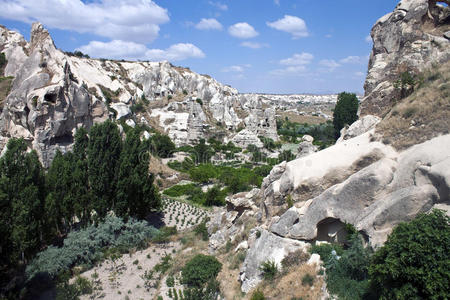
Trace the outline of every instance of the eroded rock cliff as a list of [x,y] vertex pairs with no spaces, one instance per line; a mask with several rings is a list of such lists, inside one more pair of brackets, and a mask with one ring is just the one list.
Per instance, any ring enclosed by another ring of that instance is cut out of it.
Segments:
[[[58,149],[65,151],[71,147],[76,129],[80,127],[89,127],[108,118],[126,120],[128,124],[143,123],[166,133],[179,145],[196,143],[199,139],[214,136],[224,139],[232,139],[239,129],[246,128],[249,138],[255,140],[259,136],[267,136],[277,141],[275,110],[263,109],[260,98],[240,96],[237,90],[219,83],[207,75],[200,75],[186,68],[176,67],[167,62],[137,62],[90,59],[85,57],[79,57],[65,53],[57,49],[48,31],[40,23],[35,23],[32,27],[30,42],[26,41],[19,33],[0,27],[0,51],[5,54],[7,61],[3,74],[14,78],[6,99],[2,104],[2,112],[0,117],[1,149],[6,143],[9,137],[23,137],[38,154],[43,163],[47,166]],[[236,138],[237,144],[245,147],[248,141]],[[135,108],[144,103],[144,109]]]

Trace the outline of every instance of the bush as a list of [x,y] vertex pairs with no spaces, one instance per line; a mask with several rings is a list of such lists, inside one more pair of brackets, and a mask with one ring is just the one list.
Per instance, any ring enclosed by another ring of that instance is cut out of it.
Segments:
[[359,104],[357,99],[356,94],[343,92],[338,95],[338,100],[335,107],[333,115],[333,123],[335,130],[335,134],[336,138],[339,138],[341,129],[346,125],[350,125],[358,119],[357,113]]
[[166,285],[169,287],[174,287],[175,283],[174,277],[172,276],[168,276],[166,280]]
[[201,254],[195,256],[188,262],[186,264],[182,270],[182,283],[189,286],[200,287],[204,286],[210,279],[215,279],[222,267],[222,265],[215,257]]
[[174,143],[172,141],[169,136],[158,133],[155,133],[150,139],[150,144],[151,152],[152,154],[162,158],[166,158],[171,156],[173,152],[175,152],[176,147]]
[[259,290],[256,290],[252,295],[250,299],[253,300],[264,300],[266,299],[263,292]]
[[160,228],[159,232],[156,234],[152,240],[153,242],[158,243],[165,243],[169,241],[170,236],[175,235],[177,232],[176,226],[168,227],[170,226],[165,226],[161,228]]
[[6,58],[5,54],[4,53],[0,53],[0,68],[4,68],[2,67],[6,66],[7,61]]
[[338,295],[340,299],[371,299],[369,292],[368,270],[372,253],[370,248],[364,248],[362,241],[362,237],[356,233],[351,235],[349,241],[350,246],[347,250],[343,251],[340,257],[336,255],[331,255],[329,259],[325,264],[327,272],[326,280],[328,290],[333,294]]
[[341,256],[343,252],[343,249],[341,245],[335,244],[324,243],[320,245],[312,245],[310,249],[310,253],[316,253],[320,255],[322,261],[326,263],[331,257],[331,254],[333,250],[336,252],[336,255]]
[[449,294],[450,273],[449,269],[450,255],[450,219],[443,211],[434,210],[429,214],[421,214],[411,222],[398,224],[386,241],[385,245],[376,252],[373,258],[369,273],[375,289],[379,291],[382,299],[446,299]]
[[84,295],[92,294],[93,290],[93,284],[87,279],[78,275],[73,284],[70,284],[66,281],[58,285],[56,289],[56,300],[79,299],[79,296]]
[[197,235],[201,237],[203,241],[208,241],[209,237],[208,232],[206,225],[206,221],[203,222],[196,226],[194,230],[196,234]]
[[276,263],[273,261],[267,261],[263,263],[262,263],[260,267],[260,269],[263,273],[263,276],[265,280],[273,280],[277,274],[278,273],[278,269]]
[[69,233],[62,247],[58,248],[50,245],[46,250],[39,253],[26,268],[27,277],[31,279],[36,275],[40,273],[48,274],[51,278],[55,278],[61,271],[69,269],[77,265],[85,265],[89,267],[96,261],[100,260],[103,256],[103,252],[109,247],[119,249],[123,252],[130,248],[135,247],[141,248],[145,246],[147,241],[158,233],[158,230],[148,225],[147,222],[131,219],[125,224],[121,218],[111,216],[107,216],[104,222],[95,226],[93,225],[84,229]]
[[315,278],[310,274],[309,273],[305,274],[302,278],[302,284],[303,286],[310,285],[308,286],[313,286]]

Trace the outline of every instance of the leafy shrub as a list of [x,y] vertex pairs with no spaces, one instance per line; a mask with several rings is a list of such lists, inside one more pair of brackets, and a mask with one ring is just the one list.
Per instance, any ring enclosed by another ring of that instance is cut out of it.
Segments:
[[205,287],[188,287],[188,288],[184,290],[184,294],[182,298],[180,296],[180,299],[187,300],[217,300],[220,293],[220,286],[219,282],[215,279],[210,279],[206,285]]
[[263,292],[259,290],[256,290],[252,295],[250,299],[253,300],[264,300],[266,299]]
[[27,267],[26,272],[28,278],[32,278],[39,273],[45,273],[53,278],[63,270],[67,270],[76,265],[85,265],[89,267],[96,261],[102,258],[102,252],[109,247],[120,249],[124,251],[130,248],[135,247],[141,248],[145,246],[147,241],[158,233],[158,230],[150,226],[145,221],[138,221],[131,219],[125,224],[121,218],[111,216],[106,216],[105,221],[96,226],[92,225],[84,229],[69,233],[62,247],[58,248],[50,245],[46,250],[39,253]]
[[277,274],[278,273],[278,269],[276,263],[273,261],[266,261],[261,264],[260,269],[263,273],[263,278],[266,280],[273,280]]
[[201,254],[195,256],[188,262],[186,264],[182,270],[182,283],[189,286],[200,287],[204,286],[208,281],[208,280],[216,278],[222,267],[222,265],[215,257]]
[[343,249],[341,245],[335,244],[323,243],[325,244],[317,245],[312,245],[309,251],[312,253],[316,253],[320,255],[322,261],[326,263],[327,262],[328,262],[331,257],[331,254],[333,250],[336,252],[336,255],[341,256],[343,252]]
[[170,254],[166,254],[163,258],[162,256],[162,260],[160,263],[156,264],[153,270],[162,274],[163,274],[169,270],[172,265],[172,258]]
[[314,283],[315,277],[308,273],[306,274],[302,277],[302,285],[305,286],[307,285],[312,286]]
[[205,221],[196,226],[194,230],[196,234],[197,235],[201,237],[203,241],[208,241],[209,237],[208,235],[208,231],[206,226],[206,222]]
[[202,106],[203,104],[202,100],[199,98],[198,99],[197,97],[196,102]]
[[448,299],[450,277],[449,273],[450,251],[450,219],[443,211],[434,210],[429,214],[421,214],[415,219],[408,223],[402,223],[395,227],[385,244],[374,255],[369,273],[375,289],[379,291],[382,299]]
[[0,68],[3,68],[6,64],[7,62],[6,57],[4,53],[0,53]]
[[174,287],[175,283],[174,277],[172,276],[168,276],[166,280],[166,285],[169,287]]
[[362,241],[362,237],[356,233],[350,236],[349,241],[350,245],[348,249],[342,252],[342,254],[339,259],[336,255],[331,255],[329,259],[325,264],[327,272],[326,280],[328,290],[333,294],[338,295],[340,299],[370,299],[369,291],[368,270],[372,253],[370,248],[364,248]]

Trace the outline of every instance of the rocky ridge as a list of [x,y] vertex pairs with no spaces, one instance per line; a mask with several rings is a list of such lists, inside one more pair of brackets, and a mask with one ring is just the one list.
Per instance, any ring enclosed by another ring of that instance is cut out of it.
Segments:
[[[95,123],[110,119],[125,120],[132,126],[137,123],[149,125],[167,133],[178,146],[193,143],[213,135],[223,139],[231,140],[238,129],[246,128],[246,136],[255,139],[259,136],[267,136],[277,141],[275,110],[263,109],[260,97],[245,97],[229,86],[223,85],[206,75],[197,74],[186,68],[176,67],[167,62],[141,62],[117,61],[79,57],[65,53],[57,49],[48,31],[39,23],[34,23],[31,32],[31,39],[29,43],[18,33],[0,26],[0,51],[5,54],[7,62],[3,75],[14,77],[10,93],[3,103],[0,117],[1,149],[5,145],[9,137],[23,137],[37,153],[46,167],[52,159],[57,149],[64,151],[71,148],[74,133],[78,127],[90,127]],[[133,110],[143,97],[149,102],[140,113]],[[238,145],[246,147],[245,139],[235,138]]]
[[368,72],[364,85],[365,93],[361,107],[361,113],[380,116],[384,116],[400,97],[400,90],[394,87],[394,82],[398,80],[404,71],[416,75],[426,69],[450,60],[450,8],[439,3],[450,4],[448,0],[438,2],[434,0],[404,0],[399,2],[394,11],[380,18],[372,28],[371,35],[373,42],[373,48],[370,56]]

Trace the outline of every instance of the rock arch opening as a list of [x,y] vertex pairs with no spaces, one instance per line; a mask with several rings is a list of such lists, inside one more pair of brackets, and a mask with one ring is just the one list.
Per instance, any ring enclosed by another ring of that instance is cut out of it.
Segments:
[[347,240],[348,234],[345,223],[336,218],[327,218],[317,223],[317,232],[316,241],[323,241],[333,243],[345,243]]

